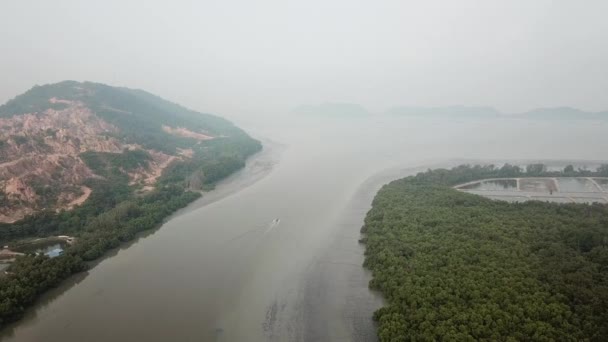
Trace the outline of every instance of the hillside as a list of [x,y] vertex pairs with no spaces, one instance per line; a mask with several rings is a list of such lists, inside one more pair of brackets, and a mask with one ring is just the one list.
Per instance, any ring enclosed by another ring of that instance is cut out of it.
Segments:
[[[135,238],[139,232],[157,227],[171,214],[200,197],[201,193],[193,190],[213,187],[216,182],[243,167],[247,157],[261,149],[261,144],[224,119],[212,115],[197,113],[140,90],[112,87],[102,84],[67,81],[56,84],[35,87],[0,107],[0,188],[2,192],[0,212],[0,241],[3,247],[0,262],[11,264],[0,279],[0,328],[22,316],[25,310],[38,296],[73,274],[85,270],[90,266],[87,262],[97,259],[107,251]],[[32,253],[43,247],[56,246],[62,246],[56,254]]]
[[259,149],[260,145],[231,123],[214,115],[198,113],[141,90],[113,87],[97,83],[66,81],[59,83],[35,87],[0,106],[0,216],[0,222],[10,223],[43,210],[68,210],[85,202],[101,181],[123,182],[143,192],[153,189],[162,176],[168,177],[180,173],[179,177],[189,177],[191,187],[200,187],[205,183],[211,183],[222,176],[220,164],[225,166],[228,173],[241,165],[243,157]]

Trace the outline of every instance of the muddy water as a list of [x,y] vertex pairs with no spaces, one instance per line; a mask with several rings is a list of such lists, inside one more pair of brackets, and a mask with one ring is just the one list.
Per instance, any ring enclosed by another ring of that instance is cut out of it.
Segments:
[[47,295],[18,323],[3,331],[3,340],[10,341],[359,341],[375,340],[371,314],[381,303],[381,298],[367,290],[368,275],[361,266],[363,249],[357,242],[363,218],[378,187],[389,180],[452,158],[496,159],[606,159],[607,125],[593,123],[561,124],[517,121],[450,122],[364,119],[352,121],[308,121],[291,118],[285,121],[259,122],[243,120],[242,125],[255,135],[267,138],[265,152],[251,159],[247,168],[222,184],[216,190],[173,217],[158,230],[111,254],[86,274],[80,274]]

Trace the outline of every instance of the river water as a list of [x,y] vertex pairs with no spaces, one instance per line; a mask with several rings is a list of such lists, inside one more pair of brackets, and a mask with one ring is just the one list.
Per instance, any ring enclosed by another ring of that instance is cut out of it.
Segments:
[[562,123],[514,120],[448,121],[394,119],[320,120],[290,118],[260,122],[243,120],[242,126],[264,141],[265,150],[250,159],[246,168],[223,182],[215,190],[172,217],[160,228],[111,253],[87,273],[79,274],[44,296],[25,318],[1,332],[2,341],[344,341],[374,341],[375,335],[371,315],[382,303],[382,298],[366,289],[370,275],[362,268],[363,247],[358,244],[359,230],[376,191],[384,183],[431,166],[455,164],[457,158],[477,160],[534,159],[608,160],[608,124],[592,122]]

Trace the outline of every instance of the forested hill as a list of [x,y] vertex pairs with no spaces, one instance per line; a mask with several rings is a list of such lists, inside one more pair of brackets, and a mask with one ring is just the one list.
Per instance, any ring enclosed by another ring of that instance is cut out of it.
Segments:
[[[451,189],[452,185],[475,179],[526,174],[520,168],[507,165],[503,168],[462,166],[451,170],[432,170],[385,185],[377,194],[362,229],[366,251],[365,266],[373,271],[370,287],[380,290],[387,301],[387,306],[374,313],[379,325],[378,334],[381,341],[491,341],[608,341],[608,206],[600,204],[559,204],[533,201],[522,203],[511,203],[493,200]],[[561,175],[601,175],[588,171],[575,171],[569,166]],[[536,176],[544,176],[543,168],[531,167],[529,171]],[[608,167],[604,166],[599,172],[605,177]]]
[[119,179],[147,191],[164,179],[188,179],[192,187],[200,187],[205,183],[211,183],[241,167],[244,158],[261,148],[260,143],[225,119],[209,114],[198,113],[141,90],[113,87],[97,83],[66,81],[59,83],[35,87],[0,106],[0,222],[10,223],[43,210],[69,210],[86,201],[94,190],[96,180],[113,178],[113,184]]
[[117,127],[120,131],[118,135],[127,143],[135,143],[140,144],[144,147],[173,153],[177,147],[189,147],[189,142],[169,132],[163,126],[186,128],[190,131],[211,136],[247,136],[244,132],[225,119],[214,115],[201,113],[191,110],[144,91],[119,87],[114,87],[99,83],[87,82],[64,81],[59,83],[34,87],[23,94],[16,97],[0,107],[0,118],[9,118],[14,116],[35,113],[42,116],[48,110],[64,110],[68,108],[74,103],[81,103],[95,115],[108,123]]
[[[157,227],[170,215],[202,195],[198,190],[212,188],[215,183],[243,167],[248,157],[261,149],[261,144],[228,121],[213,115],[197,113],[140,90],[113,87],[95,83],[66,82],[36,87],[0,107],[0,242],[7,247],[2,256],[3,262],[12,262],[5,275],[0,278],[0,327],[21,317],[25,309],[43,292],[57,285],[72,274],[87,269],[87,263],[103,255],[106,251],[134,238],[138,232]],[[65,241],[67,235],[69,239],[62,255],[54,257],[32,253],[28,246]]]

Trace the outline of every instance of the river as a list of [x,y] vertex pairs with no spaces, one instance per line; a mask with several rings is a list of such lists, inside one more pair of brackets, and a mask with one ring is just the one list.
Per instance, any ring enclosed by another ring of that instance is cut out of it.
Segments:
[[382,298],[366,289],[370,276],[362,267],[364,248],[357,243],[363,219],[378,188],[388,181],[436,165],[456,164],[455,158],[503,160],[510,159],[608,159],[607,123],[582,122],[568,123],[513,120],[450,121],[364,118],[354,120],[290,118],[263,122],[243,120],[241,126],[264,140],[265,150],[249,160],[246,168],[218,185],[217,189],[173,216],[160,228],[109,254],[88,272],[77,275],[44,296],[22,319],[1,332],[2,341],[344,341],[373,341],[376,336],[370,314],[382,304]]

